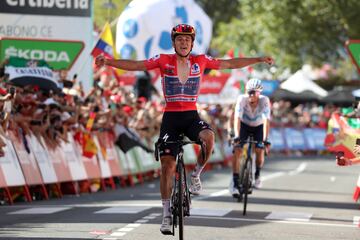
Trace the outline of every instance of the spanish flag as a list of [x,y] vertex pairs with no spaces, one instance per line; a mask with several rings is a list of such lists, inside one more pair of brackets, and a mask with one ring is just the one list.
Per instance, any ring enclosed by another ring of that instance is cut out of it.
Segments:
[[[103,55],[108,58],[115,59],[119,58],[119,57],[115,49],[115,46],[111,30],[110,24],[107,22],[104,27],[95,46],[91,53],[91,54],[94,58],[101,54],[105,54]],[[114,76],[118,79],[122,72],[122,71],[118,69],[114,69]]]

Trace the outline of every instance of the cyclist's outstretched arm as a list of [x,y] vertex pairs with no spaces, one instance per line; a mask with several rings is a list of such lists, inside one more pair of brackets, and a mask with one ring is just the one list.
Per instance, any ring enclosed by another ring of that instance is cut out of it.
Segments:
[[270,65],[274,64],[274,62],[273,58],[269,57],[258,57],[254,58],[241,58],[223,59],[219,59],[220,63],[220,65],[219,69],[233,69],[245,67],[249,65],[255,64],[258,63],[266,63]]
[[132,71],[143,71],[147,70],[143,60],[137,61],[137,60],[117,59],[110,59],[106,58],[102,55],[98,55],[95,60],[95,64],[100,67],[103,66],[109,66],[125,70]]

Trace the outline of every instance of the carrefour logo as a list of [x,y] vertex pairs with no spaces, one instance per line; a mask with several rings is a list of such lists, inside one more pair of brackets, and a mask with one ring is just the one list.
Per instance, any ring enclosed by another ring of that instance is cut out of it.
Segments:
[[83,42],[75,41],[62,41],[30,39],[18,39],[6,38],[0,40],[0,59],[3,59],[11,57],[17,57],[26,59],[31,60],[43,60],[47,62],[54,70],[66,69],[70,69],[73,64],[82,51],[84,47]]
[[23,14],[40,15],[70,16],[89,17],[91,16],[91,12],[92,0],[0,0],[0,12],[7,13]]

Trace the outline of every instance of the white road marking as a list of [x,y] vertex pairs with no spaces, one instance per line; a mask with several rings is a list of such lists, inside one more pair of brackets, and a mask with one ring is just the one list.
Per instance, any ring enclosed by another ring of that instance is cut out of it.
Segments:
[[[144,223],[145,223],[149,221],[149,219],[153,219],[161,215],[157,214],[159,213],[152,213],[138,220],[134,222],[136,223],[130,223],[123,227],[111,233],[110,236],[117,237],[122,237],[124,236],[128,233],[141,226],[143,222]],[[107,238],[102,239],[105,240],[109,238]]]
[[289,175],[296,175],[302,172],[306,169],[307,165],[307,163],[305,162],[303,162],[297,167],[298,168],[294,170],[289,172]]
[[216,197],[225,195],[229,193],[230,192],[226,189],[224,190],[223,190],[209,194],[210,195],[206,195],[195,197],[193,197],[194,200],[198,200],[207,199],[212,197]]
[[112,207],[101,210],[95,212],[95,214],[116,214],[120,213],[127,214],[136,214],[141,212],[150,208],[151,207],[143,206],[142,207],[140,206],[129,207],[123,206],[119,206],[117,207]]
[[312,214],[308,213],[294,212],[274,212],[276,211],[272,212],[268,215],[264,219],[275,220],[294,221],[298,221],[309,222],[311,217],[312,217]]
[[139,219],[141,220],[138,220],[134,223],[146,223],[150,220],[143,219]]
[[190,211],[190,215],[205,216],[217,216],[219,217],[224,216],[233,210],[231,209],[219,209],[201,208],[191,208]]
[[285,175],[287,173],[283,172],[277,172],[275,173],[269,174],[265,176],[262,176],[260,177],[262,182],[267,181],[271,179],[277,178]]
[[128,233],[124,232],[113,232],[115,233],[110,234],[110,236],[121,237],[126,235]]
[[[308,163],[302,162],[296,169],[288,172],[281,171],[266,175],[267,176],[261,176],[261,180],[262,182],[267,181],[271,179],[277,178],[283,176],[287,174],[292,176],[298,174],[302,172],[306,169]],[[201,200],[208,199],[214,197],[222,196],[227,195],[229,194],[229,190],[227,189],[219,191],[206,195],[205,195],[198,197],[193,197],[193,200],[198,201],[196,200]]]
[[123,232],[129,232],[135,229],[131,227],[124,227],[119,229],[116,231]]
[[9,214],[51,214],[62,211],[67,210],[72,208],[69,207],[37,207],[33,208],[29,208],[16,211],[8,213]]
[[138,223],[130,223],[132,224],[128,224],[124,227],[129,227],[136,228],[140,226],[142,224]]
[[355,226],[360,226],[360,216],[354,216],[353,219],[353,224],[357,225]]
[[310,225],[328,227],[336,227],[353,228],[358,227],[352,224],[341,224],[327,223],[313,222],[293,221],[270,220],[263,219],[259,219],[239,218],[219,217],[214,217],[196,216],[190,216],[190,218],[204,219],[223,220],[233,221],[250,222],[256,222],[273,223],[292,224],[306,225]]

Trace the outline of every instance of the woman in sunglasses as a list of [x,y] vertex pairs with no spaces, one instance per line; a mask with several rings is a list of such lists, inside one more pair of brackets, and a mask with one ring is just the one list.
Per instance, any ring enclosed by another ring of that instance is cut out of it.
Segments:
[[[131,71],[141,71],[150,70],[158,68],[161,72],[163,93],[166,104],[164,111],[159,137],[164,141],[177,141],[181,132],[190,139],[195,141],[201,139],[206,145],[206,160],[199,157],[196,167],[192,173],[191,180],[190,190],[193,194],[198,195],[202,189],[200,179],[200,174],[211,154],[213,150],[214,140],[214,132],[207,123],[201,120],[198,114],[196,104],[200,87],[202,75],[205,69],[228,69],[241,68],[249,65],[263,62],[272,65],[274,60],[270,57],[241,58],[225,59],[215,59],[205,54],[193,55],[191,53],[196,35],[196,31],[192,26],[185,24],[180,24],[172,28],[171,33],[172,44],[175,52],[174,54],[160,54],[146,60],[142,60],[108,59],[101,55],[97,57],[95,63],[99,66],[105,65]],[[172,146],[168,144],[160,149],[161,169],[160,188],[163,207],[163,221],[160,230],[163,234],[167,234],[171,232],[171,224],[170,201],[172,186],[172,178],[175,172],[175,157],[178,151],[177,146]]]

